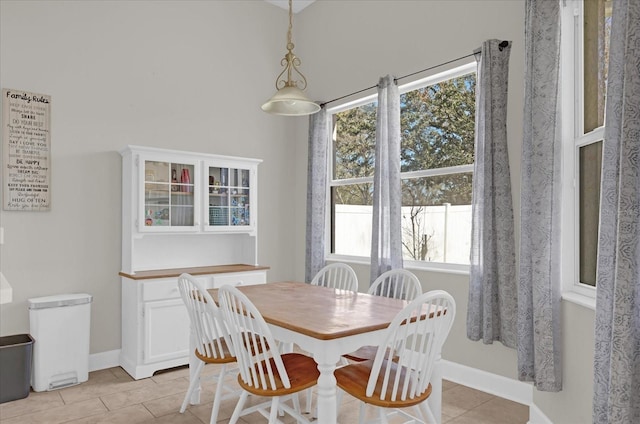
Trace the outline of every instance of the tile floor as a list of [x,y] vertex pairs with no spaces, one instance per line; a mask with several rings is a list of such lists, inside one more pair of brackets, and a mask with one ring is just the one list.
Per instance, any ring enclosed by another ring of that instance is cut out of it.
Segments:
[[[150,378],[135,381],[122,369],[118,367],[90,373],[88,381],[79,385],[49,392],[31,392],[27,398],[0,404],[0,423],[5,424],[75,423],[80,424],[109,423],[204,424],[209,423],[215,384],[203,377],[202,404],[189,406],[184,414],[177,413],[188,386],[188,369],[184,367],[159,373]],[[528,422],[529,407],[454,383],[443,381],[442,422],[449,424],[524,424]],[[345,396],[340,409],[339,422],[343,424],[357,423],[359,406],[353,397]],[[235,398],[222,403],[218,423],[227,424],[235,405]],[[242,424],[262,423],[266,421],[258,413],[240,418]],[[203,375],[216,373],[215,366],[207,365]],[[283,420],[286,424],[294,422],[288,415]],[[304,397],[300,402],[304,406]],[[401,422],[394,419],[392,423]]]

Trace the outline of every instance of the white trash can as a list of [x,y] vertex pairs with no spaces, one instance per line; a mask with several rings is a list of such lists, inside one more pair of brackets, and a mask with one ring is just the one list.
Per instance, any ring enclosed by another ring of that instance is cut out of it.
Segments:
[[88,377],[90,318],[91,295],[82,293],[51,296],[28,299],[30,323],[30,333],[34,340],[33,349],[32,387],[35,392],[53,390],[77,384],[87,381]]

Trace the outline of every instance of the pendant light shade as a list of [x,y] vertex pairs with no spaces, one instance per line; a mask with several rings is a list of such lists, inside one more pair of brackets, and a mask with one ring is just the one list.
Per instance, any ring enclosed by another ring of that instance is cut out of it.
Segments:
[[308,99],[302,90],[293,86],[285,86],[277,91],[266,103],[262,105],[262,110],[268,113],[287,116],[297,116],[313,114],[320,110],[320,106],[316,103]]
[[[292,24],[293,20],[292,5],[292,0],[289,0],[289,25],[287,35],[287,52],[281,62],[285,68],[278,76],[276,80],[276,89],[278,90],[267,102],[262,105],[262,110],[268,113],[287,116],[300,116],[313,114],[320,110],[320,106],[307,98],[303,91],[307,87],[307,82],[305,76],[297,69],[301,64],[300,59],[296,57],[293,51],[294,45],[292,42]],[[292,79],[294,72],[299,76],[300,80]]]

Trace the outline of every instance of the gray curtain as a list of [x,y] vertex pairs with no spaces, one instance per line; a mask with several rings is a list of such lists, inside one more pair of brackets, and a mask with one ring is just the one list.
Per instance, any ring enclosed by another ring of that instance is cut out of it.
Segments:
[[620,424],[640,423],[640,0],[615,0],[613,4],[606,107],[606,117],[603,155],[597,275],[597,293],[595,333],[593,422],[597,424],[613,423]]
[[558,93],[560,23],[560,1],[525,0],[525,76],[524,121],[522,160],[521,225],[519,288],[518,299],[518,340],[517,347],[519,380],[533,381],[537,389],[543,391],[558,391],[562,389],[561,346],[561,327],[560,234],[561,144]]
[[310,116],[309,122],[307,203],[306,248],[306,262],[305,275],[306,281],[310,282],[315,275],[325,264],[325,224],[327,189],[327,157],[329,133],[329,124],[324,106],[320,111]]
[[508,347],[516,348],[517,284],[515,257],[514,226],[506,125],[507,111],[507,86],[511,43],[496,40],[488,40],[483,43],[478,60],[476,92],[475,156],[473,180],[472,225],[469,300],[467,318],[467,335],[469,339],[489,343],[500,341]]
[[401,209],[400,150],[400,105],[398,88],[393,77],[389,75],[379,80],[378,89],[378,100],[376,132],[372,233],[371,268],[370,277],[372,282],[385,271],[403,267],[402,254]]

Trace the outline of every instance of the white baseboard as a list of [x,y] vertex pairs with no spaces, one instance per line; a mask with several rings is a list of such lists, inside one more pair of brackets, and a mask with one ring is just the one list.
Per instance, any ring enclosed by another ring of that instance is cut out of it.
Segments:
[[553,424],[551,420],[534,404],[532,403],[529,410],[530,411],[528,424]]
[[481,370],[442,359],[442,377],[447,380],[510,400],[529,406],[533,404],[533,384],[523,382]]
[[89,354],[89,372],[110,368],[120,366],[120,349],[110,351],[93,354]]

